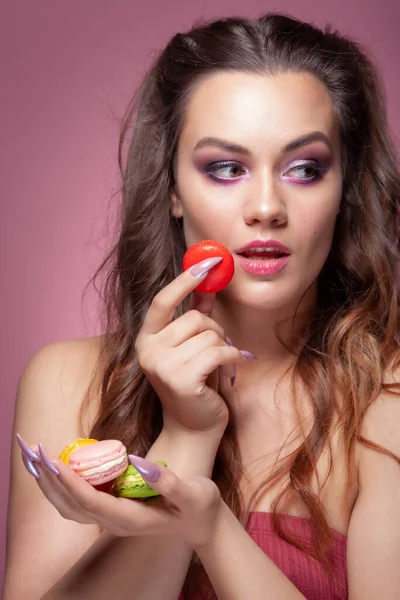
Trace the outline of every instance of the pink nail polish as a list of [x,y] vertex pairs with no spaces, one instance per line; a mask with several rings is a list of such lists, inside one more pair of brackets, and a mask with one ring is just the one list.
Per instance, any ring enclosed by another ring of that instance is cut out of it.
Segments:
[[206,273],[213,267],[217,265],[221,260],[222,262],[222,257],[213,257],[204,260],[193,267],[190,272],[194,277],[199,278]]
[[17,432],[16,434],[16,438],[19,445],[21,449],[29,458],[32,461],[40,463],[41,462],[40,458],[28,445]]
[[38,448],[39,448],[39,452],[44,465],[46,466],[48,470],[54,474],[54,475],[59,476],[59,471],[55,465],[52,462],[46,453],[41,443],[39,443]]
[[140,474],[148,480],[154,482],[158,480],[161,474],[160,468],[155,464],[147,460],[142,458],[135,455],[128,455],[129,461]]
[[25,452],[23,450],[21,453],[23,462],[27,470],[36,480],[40,478],[40,474]]
[[246,358],[253,360],[258,360],[251,352],[244,350],[240,350],[240,353]]

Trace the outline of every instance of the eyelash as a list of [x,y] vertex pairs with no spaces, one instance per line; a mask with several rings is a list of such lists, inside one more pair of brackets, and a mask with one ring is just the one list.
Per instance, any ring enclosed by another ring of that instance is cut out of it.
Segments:
[[[211,179],[218,182],[223,183],[234,181],[240,177],[228,178],[226,179],[215,176],[214,173],[216,171],[223,168],[237,166],[242,166],[238,163],[233,161],[225,161],[219,162],[212,163],[207,166],[205,170]],[[322,175],[327,169],[322,166],[318,163],[313,163],[310,162],[295,166],[290,169],[291,170],[311,168],[313,169],[318,173],[312,178],[300,178],[300,180],[307,181],[311,183],[321,179]]]

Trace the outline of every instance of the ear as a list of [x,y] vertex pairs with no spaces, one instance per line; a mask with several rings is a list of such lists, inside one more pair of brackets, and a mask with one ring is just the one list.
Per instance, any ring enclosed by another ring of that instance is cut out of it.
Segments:
[[183,215],[182,207],[181,202],[178,195],[176,191],[175,190],[171,193],[170,197],[171,207],[171,211],[172,215],[176,218],[181,218]]

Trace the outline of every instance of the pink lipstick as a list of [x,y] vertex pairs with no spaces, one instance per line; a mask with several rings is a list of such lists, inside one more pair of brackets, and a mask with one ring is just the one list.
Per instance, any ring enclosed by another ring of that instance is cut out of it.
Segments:
[[280,258],[263,258],[253,259],[247,258],[241,255],[237,255],[238,262],[244,270],[252,274],[257,275],[272,275],[277,273],[287,266],[290,256],[284,256]]

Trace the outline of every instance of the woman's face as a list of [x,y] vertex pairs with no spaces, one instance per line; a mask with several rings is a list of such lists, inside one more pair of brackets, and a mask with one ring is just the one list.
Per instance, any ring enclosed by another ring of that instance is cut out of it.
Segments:
[[[202,239],[215,239],[228,247],[235,259],[235,274],[230,284],[220,293],[239,303],[256,308],[277,308],[297,301],[310,286],[312,291],[329,252],[342,194],[342,180],[339,131],[331,100],[324,85],[308,73],[284,73],[270,77],[236,72],[214,74],[202,80],[195,89],[188,104],[183,128],[179,141],[176,160],[176,186],[171,198],[173,216],[182,217],[187,248]],[[276,240],[289,247],[290,255],[287,265],[279,273],[258,275],[244,271],[236,251],[252,240]],[[320,138],[290,150],[284,148],[299,138],[319,131]]]

